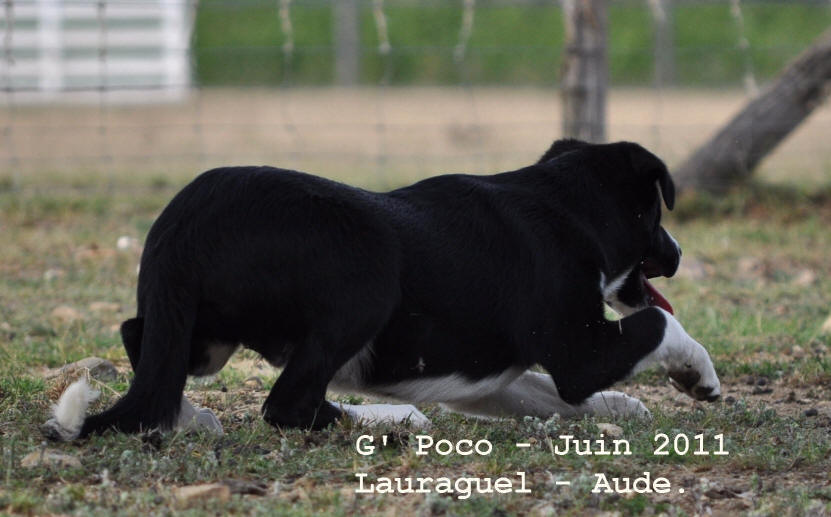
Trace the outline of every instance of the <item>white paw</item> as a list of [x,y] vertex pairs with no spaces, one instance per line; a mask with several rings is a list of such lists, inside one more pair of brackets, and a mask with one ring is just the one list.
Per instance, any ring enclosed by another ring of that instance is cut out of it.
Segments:
[[415,428],[422,429],[429,428],[431,424],[430,420],[413,405],[371,404],[361,405],[357,405],[337,403],[336,405],[350,417],[354,421],[361,424],[370,426],[385,423],[392,424],[407,423]]
[[225,434],[221,423],[218,418],[213,412],[213,411],[207,408],[203,408],[198,410],[196,418],[191,422],[199,428],[211,431],[219,435]]
[[223,427],[214,413],[209,408],[202,408],[198,410],[183,396],[181,402],[180,413],[177,425],[178,428],[186,430],[205,430],[221,436],[224,432]]
[[592,395],[577,407],[584,413],[599,416],[619,417],[628,418],[651,418],[651,413],[642,402],[638,399],[616,391],[602,391]]
[[664,338],[657,351],[660,363],[667,369],[671,384],[677,389],[698,400],[714,401],[719,398],[721,393],[719,380],[708,352],[702,345],[689,336],[677,320],[668,313],[665,313],[667,324]]

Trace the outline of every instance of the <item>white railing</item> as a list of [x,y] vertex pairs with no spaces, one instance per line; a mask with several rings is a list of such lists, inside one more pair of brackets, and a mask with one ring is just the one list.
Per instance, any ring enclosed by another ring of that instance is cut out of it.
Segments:
[[64,98],[121,101],[125,100],[146,101],[182,98],[190,86],[189,46],[193,15],[188,1],[178,0],[0,0],[0,90],[13,93],[18,100],[60,100]]

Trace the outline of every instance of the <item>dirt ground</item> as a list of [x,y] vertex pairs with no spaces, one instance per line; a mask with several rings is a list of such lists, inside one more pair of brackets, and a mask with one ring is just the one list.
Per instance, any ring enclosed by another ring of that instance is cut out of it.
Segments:
[[[668,515],[676,515],[680,510],[689,515],[729,516],[743,514],[758,507],[761,494],[796,487],[823,486],[828,474],[813,467],[806,468],[796,463],[784,471],[757,472],[754,478],[746,469],[736,469],[735,464],[712,462],[693,466],[683,465],[657,465],[652,475],[665,477],[686,490],[674,491],[654,499],[654,503],[664,503],[674,510]],[[722,383],[723,397],[718,404],[731,405],[741,403],[760,408],[769,408],[779,415],[797,419],[807,414],[812,416],[820,426],[831,429],[831,387],[789,382],[751,375],[734,382]],[[186,392],[188,398],[200,407],[211,407],[223,422],[232,422],[232,426],[251,425],[251,418],[256,417],[267,393],[261,381],[273,374],[273,370],[262,360],[234,359],[233,364],[240,372],[250,376],[239,389],[218,391],[198,390]],[[654,411],[706,411],[709,404],[695,401],[668,386],[641,384],[627,382],[616,388],[638,398]],[[551,481],[551,471],[531,468],[527,474],[533,486],[543,486]],[[532,511],[531,515],[555,515],[559,509],[556,505],[542,501]],[[409,511],[416,512],[415,501],[411,499],[389,515],[406,515]],[[804,508],[808,515],[828,515],[819,507],[813,510]],[[586,515],[616,515],[599,509],[595,512],[587,511]],[[578,488],[564,488],[575,491],[574,497],[585,498]],[[125,363],[118,366],[122,372],[128,372],[129,366]],[[344,494],[354,499],[355,494],[345,489]],[[608,498],[597,497],[597,505],[602,500],[609,504]],[[741,455],[741,451],[734,450],[730,453]],[[770,440],[777,441],[777,436],[770,436]]]
[[[371,89],[300,88],[279,90],[196,90],[183,103],[110,105],[99,102],[70,105],[31,105],[0,97],[0,169],[13,170],[18,180],[45,172],[176,173],[191,175],[199,169],[228,164],[268,164],[372,183],[401,182],[387,177],[391,170],[405,179],[452,171],[490,172],[519,167],[536,159],[560,132],[560,101],[557,89],[453,88],[405,88]],[[612,90],[609,102],[609,138],[638,141],[657,152],[670,164],[677,164],[747,101],[746,93],[739,91],[642,90]],[[831,105],[819,108],[764,164],[762,174],[769,179],[819,183],[831,180],[831,148],[826,137],[831,126]]]
[[[683,488],[657,498],[653,502],[668,504],[674,516],[680,510],[690,515],[728,516],[742,514],[757,508],[762,494],[792,487],[822,486],[828,474],[813,467],[804,468],[796,463],[784,472],[778,471],[760,472],[751,477],[746,469],[736,469],[735,464],[714,462],[696,465],[658,465],[652,474],[672,479],[674,484]],[[797,419],[808,414],[821,426],[831,430],[831,387],[771,379],[764,376],[748,375],[736,382],[722,383],[723,396],[718,405],[745,404],[750,407],[769,408],[779,415]],[[212,380],[196,381],[186,393],[189,399],[198,406],[211,408],[223,422],[232,427],[251,426],[268,392],[263,382],[275,374],[263,360],[238,357],[232,360],[233,368],[247,378],[239,388],[218,390],[204,389]],[[628,382],[614,388],[638,398],[654,411],[706,411],[709,404],[695,401],[667,386]],[[529,482],[534,486],[543,486],[551,481],[551,471],[531,468],[528,473]],[[558,507],[542,500],[532,511],[532,515],[552,515],[557,513]],[[410,498],[389,515],[406,515],[411,511],[416,514],[418,500]],[[299,484],[286,487],[289,494],[310,489]],[[808,515],[826,515],[824,508],[806,509]],[[125,360],[118,363],[119,372],[125,375],[130,369]],[[55,393],[60,392],[65,382],[61,379],[51,387]],[[593,513],[586,507],[587,515],[614,515],[599,509]],[[348,499],[357,497],[350,489],[341,491]],[[610,499],[597,497],[597,505],[602,499],[607,505]],[[586,494],[575,492],[574,496],[582,498]],[[742,454],[734,449],[730,454]],[[777,440],[777,436],[770,436],[771,441]],[[337,395],[329,393],[329,399]],[[567,491],[579,488],[563,488]]]

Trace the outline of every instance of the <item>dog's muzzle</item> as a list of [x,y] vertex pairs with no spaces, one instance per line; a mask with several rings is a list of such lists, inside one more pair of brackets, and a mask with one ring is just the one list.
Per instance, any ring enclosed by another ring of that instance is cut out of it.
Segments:
[[660,307],[674,315],[674,311],[668,300],[650,283],[649,279],[661,276],[672,277],[679,267],[681,255],[681,249],[677,241],[661,226],[654,239],[649,254],[640,262],[640,277],[641,289],[647,305]]
[[661,226],[659,230],[655,235],[650,251],[641,263],[641,270],[647,279],[662,276],[667,277],[671,277],[676,273],[680,263],[682,251],[676,240]]

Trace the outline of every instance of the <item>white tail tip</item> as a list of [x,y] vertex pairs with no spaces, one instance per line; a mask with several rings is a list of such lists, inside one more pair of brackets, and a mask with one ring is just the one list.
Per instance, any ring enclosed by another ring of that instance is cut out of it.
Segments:
[[63,393],[59,399],[58,403],[52,406],[52,418],[45,423],[42,430],[47,437],[57,440],[69,441],[78,437],[86,415],[89,404],[98,398],[100,392],[92,389],[84,377],[70,385]]

